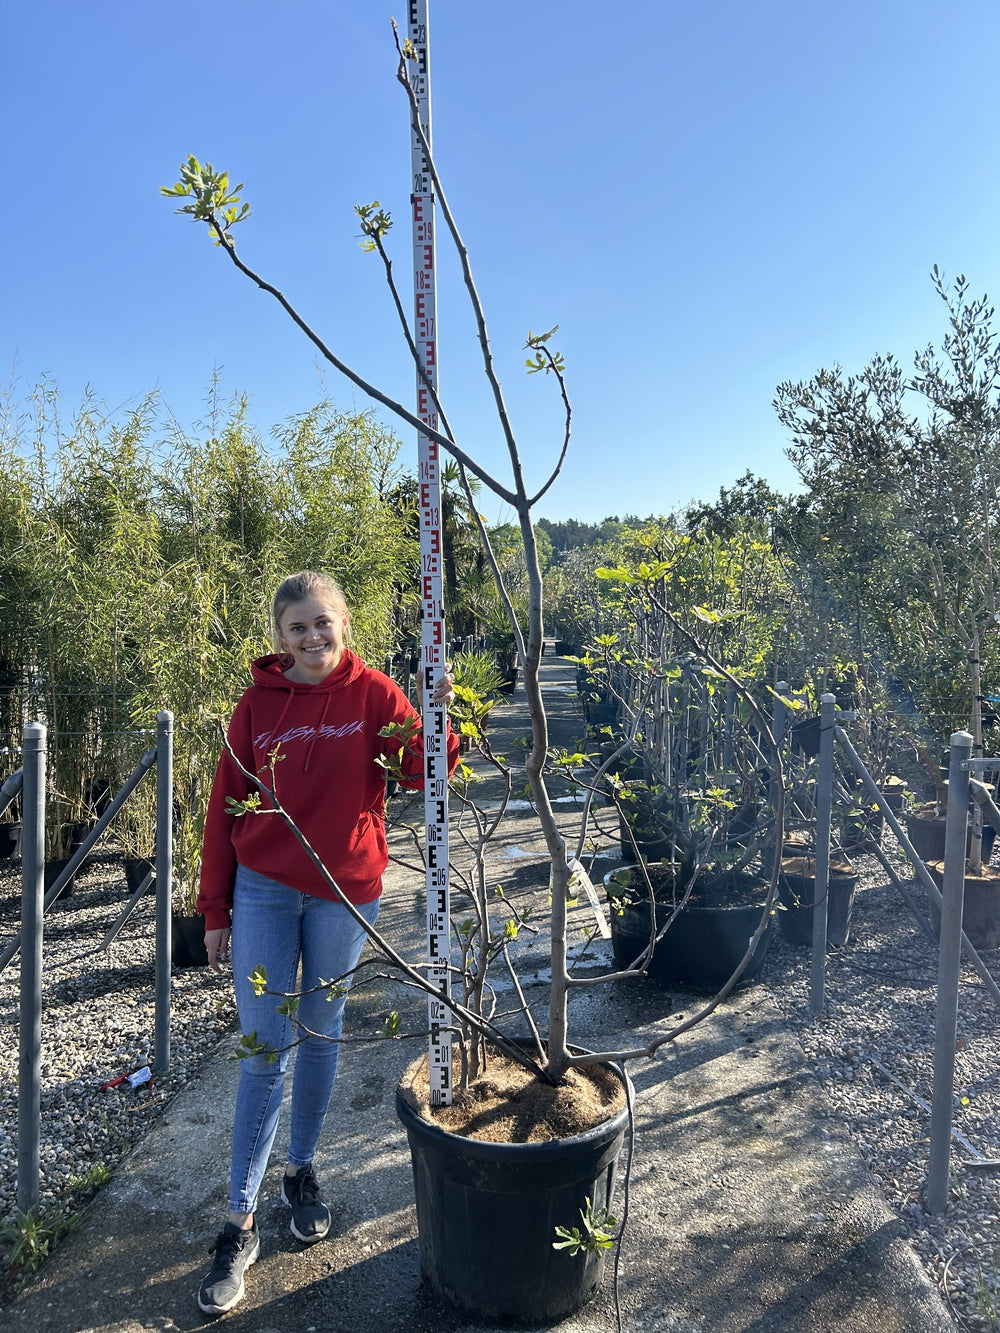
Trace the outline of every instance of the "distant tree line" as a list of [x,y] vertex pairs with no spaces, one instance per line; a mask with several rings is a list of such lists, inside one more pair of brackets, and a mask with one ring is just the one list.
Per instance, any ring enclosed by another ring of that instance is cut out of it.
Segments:
[[[614,610],[594,568],[677,546],[679,537],[708,549],[716,543],[764,542],[781,574],[771,589],[756,589],[765,604],[784,604],[783,631],[775,637],[769,674],[813,693],[832,688],[844,705],[882,709],[881,728],[905,731],[907,747],[934,772],[942,740],[958,727],[971,728],[978,748],[996,751],[1000,670],[1000,356],[993,306],[985,296],[974,297],[964,276],[948,286],[936,267],[931,278],[945,313],[947,326],[940,344],[917,353],[909,370],[889,354],[876,356],[858,373],[822,368],[810,380],[780,384],[773,405],[791,441],[787,450],[803,489],[786,495],[749,471],[711,500],[697,501],[670,518],[608,518],[599,524],[539,522],[550,535],[555,559],[549,572],[553,626],[578,648],[614,627]],[[691,589],[679,571],[672,592],[682,606]]]
[[[136,744],[164,706],[178,716],[179,809],[198,810],[219,723],[241,690],[250,656],[266,647],[263,608],[276,581],[291,569],[315,564],[333,573],[345,587],[360,650],[377,665],[409,653],[419,640],[418,521],[415,478],[399,461],[399,441],[369,414],[341,414],[327,403],[288,419],[266,440],[249,424],[245,399],[221,407],[214,391],[207,419],[194,435],[183,432],[151,396],[122,421],[113,421],[91,400],[64,425],[55,387],[42,384],[28,407],[0,403],[0,746],[15,747],[27,716],[47,721],[56,803],[50,822],[53,842],[64,846],[94,796],[87,784],[131,769]],[[815,700],[827,688],[868,719],[871,744],[889,750],[896,734],[934,770],[941,739],[959,726],[971,727],[978,746],[996,747],[1000,668],[1000,359],[993,307],[960,277],[949,289],[936,269],[932,279],[947,316],[942,345],[919,352],[910,371],[886,354],[851,375],[836,367],[779,386],[774,403],[802,489],[785,495],[751,472],[676,514],[536,522],[546,583],[546,630],[578,655],[619,632],[625,611],[621,590],[600,569],[655,567],[673,609],[710,625],[764,682],[786,681]],[[488,642],[499,660],[513,654],[513,637],[479,541],[469,494],[454,467],[445,470],[446,604],[451,634]],[[490,537],[515,603],[528,595],[520,529],[500,524]]]

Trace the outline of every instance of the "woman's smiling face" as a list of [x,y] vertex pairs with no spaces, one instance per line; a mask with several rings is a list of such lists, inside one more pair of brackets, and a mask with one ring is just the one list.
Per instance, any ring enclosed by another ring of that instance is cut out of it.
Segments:
[[278,626],[282,647],[293,659],[293,665],[285,670],[285,675],[294,682],[311,684],[319,682],[332,672],[341,660],[344,649],[344,635],[348,620],[347,612],[338,610],[322,597],[309,597],[300,601],[289,604],[281,614]]

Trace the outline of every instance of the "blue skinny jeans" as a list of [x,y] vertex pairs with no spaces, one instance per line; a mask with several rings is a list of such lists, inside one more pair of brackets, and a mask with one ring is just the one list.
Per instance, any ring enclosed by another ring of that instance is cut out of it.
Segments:
[[[301,1025],[322,1036],[304,1038],[290,1017],[278,1013],[281,995],[256,996],[248,977],[259,964],[265,967],[269,991],[307,991],[324,980],[339,979],[349,986],[367,936],[341,903],[309,896],[240,866],[235,879],[231,949],[235,991],[242,1033],[253,1033],[279,1054],[272,1064],[262,1055],[242,1059],[234,1122],[230,1184],[230,1211],[253,1213],[278,1126],[291,1041],[297,1041],[292,1087],[289,1162],[299,1168],[312,1162],[329,1104],[336,1075],[346,994],[327,1000],[328,990],[303,995],[296,1014]],[[370,925],[376,922],[379,906],[377,899],[358,908]],[[296,986],[300,960],[302,965],[300,985]]]

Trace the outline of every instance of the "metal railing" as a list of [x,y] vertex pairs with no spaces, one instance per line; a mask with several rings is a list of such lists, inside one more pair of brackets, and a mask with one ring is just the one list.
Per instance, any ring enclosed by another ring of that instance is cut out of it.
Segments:
[[1,816],[20,794],[23,783],[23,769],[19,769],[6,779],[0,787],[0,814]]
[[[926,894],[941,914],[937,940],[938,962],[930,1144],[925,1201],[930,1212],[942,1214],[947,1206],[953,1139],[961,1137],[953,1126],[955,1062],[960,974],[963,952],[994,1000],[1000,1005],[1000,987],[963,929],[968,811],[970,796],[982,807],[984,820],[1000,834],[1000,812],[986,787],[971,776],[974,771],[997,769],[1000,759],[971,759],[973,736],[963,731],[951,736],[943,877],[940,889],[838,720],[853,716],[837,712],[835,695],[826,694],[821,700],[818,773],[816,788],[816,852],[810,1009],[818,1017],[825,1003],[827,904],[833,798],[849,796],[837,776],[834,760],[834,740],[861,782],[866,796],[880,810]],[[877,843],[873,850],[926,935],[934,942],[934,930]],[[974,1166],[998,1166],[977,1155],[968,1144]],[[778,715],[775,726],[783,734],[786,717]]]
[[157,716],[157,745],[143,755],[138,765],[46,893],[44,885],[45,791],[48,730],[39,722],[26,724],[23,734],[23,767],[0,787],[0,814],[20,791],[22,802],[21,869],[22,893],[21,929],[0,955],[0,972],[20,952],[20,1042],[19,1049],[17,1205],[25,1213],[38,1205],[40,1190],[42,988],[44,915],[146,774],[155,767],[157,788],[155,870],[156,900],[154,1072],[166,1073],[170,1060],[170,1002],[172,843],[172,769],[173,715],[165,710]]
[[[939,953],[930,1147],[926,1200],[929,1212],[940,1214],[947,1209],[953,1130],[955,1061],[961,957],[964,945],[971,950],[963,930],[968,812],[970,796],[983,808],[984,819],[1000,833],[1000,813],[985,786],[972,778],[973,771],[997,768],[997,759],[972,759],[973,736],[965,731],[953,733],[950,743],[948,792]],[[1000,1162],[988,1162],[980,1158],[976,1165],[1000,1166]],[[996,997],[995,983],[990,989]]]

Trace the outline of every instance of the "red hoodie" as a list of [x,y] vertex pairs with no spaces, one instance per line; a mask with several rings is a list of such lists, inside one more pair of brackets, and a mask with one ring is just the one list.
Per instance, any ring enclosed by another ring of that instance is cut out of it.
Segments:
[[[228,729],[229,744],[243,765],[270,785],[269,755],[276,747],[281,759],[273,766],[276,795],[349,900],[359,904],[378,898],[388,854],[384,830],[385,772],[375,758],[401,751],[400,742],[379,735],[383,726],[419,716],[396,684],[345,648],[340,664],[321,683],[301,684],[285,677],[278,656],[265,656],[252,663],[253,684],[239,700]],[[308,855],[279,815],[258,813],[234,816],[228,812],[227,798],[243,801],[256,789],[225,750],[220,758],[207,811],[197,909],[205,914],[207,930],[230,927],[236,863],[318,898],[337,899]],[[418,734],[412,748],[402,750],[403,785],[420,788],[423,784],[423,738]],[[458,740],[449,726],[447,732],[447,769],[449,777],[458,762]],[[273,802],[263,794],[261,810],[273,809]]]

